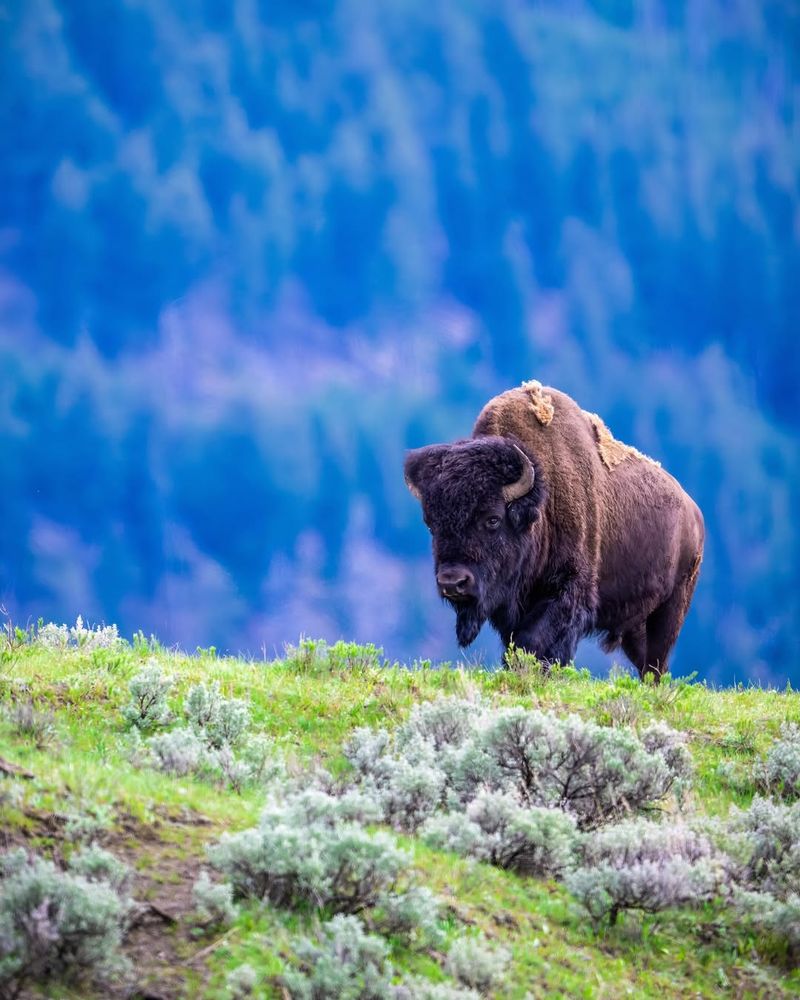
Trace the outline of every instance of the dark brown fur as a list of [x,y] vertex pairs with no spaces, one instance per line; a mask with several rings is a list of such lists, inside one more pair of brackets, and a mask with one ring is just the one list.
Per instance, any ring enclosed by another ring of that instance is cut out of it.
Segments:
[[[567,394],[528,382],[491,400],[479,415],[471,438],[449,445],[433,445],[410,453],[406,461],[406,480],[420,498],[433,541],[435,567],[441,591],[457,611],[457,636],[463,646],[474,640],[483,622],[489,620],[505,643],[533,652],[546,661],[570,662],[581,637],[599,633],[606,651],[620,647],[641,673],[663,674],[691,601],[702,557],[704,530],[701,511],[674,478],[641,453],[615,440],[597,415],[585,413]],[[502,496],[503,486],[518,479],[524,464],[515,444],[530,458],[536,472],[533,487],[527,494],[506,504]]]

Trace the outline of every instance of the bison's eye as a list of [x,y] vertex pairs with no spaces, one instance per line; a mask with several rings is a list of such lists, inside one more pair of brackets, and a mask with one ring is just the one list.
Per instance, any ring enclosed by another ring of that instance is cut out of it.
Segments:
[[494,531],[500,526],[501,522],[501,518],[497,516],[489,516],[485,521],[485,527],[490,530]]

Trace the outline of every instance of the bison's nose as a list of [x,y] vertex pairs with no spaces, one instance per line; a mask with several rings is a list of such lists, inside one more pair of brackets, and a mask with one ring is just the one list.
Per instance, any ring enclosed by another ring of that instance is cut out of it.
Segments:
[[474,596],[475,588],[475,578],[471,571],[464,566],[452,565],[439,567],[436,578],[441,596],[449,598],[463,598]]

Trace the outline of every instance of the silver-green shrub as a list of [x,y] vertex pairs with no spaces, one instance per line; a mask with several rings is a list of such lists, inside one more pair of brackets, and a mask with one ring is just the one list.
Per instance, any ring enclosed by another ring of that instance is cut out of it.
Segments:
[[361,779],[371,779],[378,784],[388,775],[391,764],[390,754],[392,743],[390,735],[386,729],[371,729],[367,727],[356,728],[342,749],[345,756]]
[[800,895],[793,893],[779,899],[770,893],[742,891],[734,894],[734,902],[739,912],[750,921],[754,928],[767,938],[774,951],[781,953],[783,958],[793,967],[800,966]]
[[655,912],[681,904],[692,904],[712,898],[722,890],[726,882],[726,867],[708,839],[682,824],[663,825],[645,820],[632,820],[591,833],[584,840],[582,866],[566,876],[567,889],[583,904],[596,926],[606,919],[613,925],[621,911],[631,909]]
[[385,785],[398,762],[434,764],[446,771],[445,761],[449,761],[453,751],[457,751],[474,733],[481,706],[463,700],[443,698],[414,706],[408,719],[398,727],[393,737],[383,728],[374,730],[364,727],[355,730],[343,748],[345,755],[360,778],[369,779],[378,786]]
[[739,886],[733,895],[734,907],[764,938],[774,951],[780,953],[792,965],[800,964],[800,802],[787,804],[756,796],[747,810],[732,809],[727,826],[730,842],[727,846],[738,863],[735,873]]
[[357,913],[376,904],[384,893],[393,891],[400,877],[410,865],[410,856],[398,848],[391,836],[381,832],[370,834],[351,818],[343,818],[340,811],[348,807],[322,792],[312,794],[290,793],[281,798],[273,793],[261,818],[259,826],[236,834],[224,834],[219,842],[208,849],[209,861],[231,881],[235,897],[265,899],[278,906],[291,907],[303,903],[341,913]]
[[323,925],[316,940],[305,938],[300,940],[295,949],[301,964],[300,969],[287,971],[283,977],[283,982],[291,997],[301,1000],[384,1000],[392,995],[392,980],[394,971],[388,959],[389,946],[381,937],[367,933],[361,921],[354,916],[337,915]]
[[195,911],[200,924],[207,927],[226,925],[234,921],[238,913],[238,908],[233,900],[233,894],[231,885],[227,883],[216,883],[211,881],[207,872],[203,870],[193,886],[193,896],[195,904]]
[[230,972],[226,977],[227,1000],[242,1000],[255,995],[255,991],[258,984],[258,976],[256,970],[250,965],[245,963]]
[[36,642],[44,648],[52,650],[65,650],[68,646],[70,642],[70,627],[65,624],[60,625],[50,622],[40,626],[36,635]]
[[167,695],[172,685],[172,680],[164,676],[160,666],[155,659],[151,659],[140,672],[135,675],[129,683],[130,700],[122,710],[123,717],[133,726],[141,730],[148,730],[167,723],[171,719],[167,701]]
[[221,748],[210,752],[209,759],[213,767],[217,770],[222,781],[235,792],[240,793],[244,787],[251,780],[251,770],[247,762],[239,757],[228,744],[224,744]]
[[560,877],[565,871],[574,866],[577,841],[576,823],[572,816],[555,809],[532,806],[524,809],[508,794],[484,792],[478,795],[467,807],[467,817],[481,829],[490,862],[500,867],[514,870],[526,875],[541,877]]
[[484,834],[478,824],[469,819],[465,811],[454,811],[447,813],[440,813],[430,818],[420,830],[420,836],[427,844],[439,850],[449,851],[464,857],[470,857],[488,861],[489,853],[486,849]]
[[714,847],[707,837],[680,822],[672,821],[662,823],[643,819],[633,819],[594,832],[582,839],[582,861],[584,865],[610,863],[622,867],[648,860],[678,856],[692,863],[717,857]]
[[448,952],[446,960],[447,971],[462,985],[475,990],[482,994],[489,994],[501,984],[511,957],[509,950],[499,946],[491,946],[483,935],[460,937],[453,943]]
[[207,728],[209,742],[215,747],[221,747],[225,745],[235,747],[239,745],[250,726],[250,711],[246,702],[241,699],[232,698],[221,700],[218,717],[213,725]]
[[[131,903],[105,880],[60,870],[53,863],[20,850],[0,856],[0,993],[14,998],[28,982],[42,984],[52,980],[76,981],[82,979],[101,981],[126,967],[119,950]],[[97,855],[93,861],[86,861],[87,867],[98,873]]]
[[184,712],[192,728],[196,731],[204,732],[215,721],[221,696],[219,682],[215,680],[210,687],[201,682],[191,687],[187,693],[184,702]]
[[192,774],[208,773],[216,769],[217,761],[209,752],[207,745],[197,735],[193,730],[187,727],[179,727],[170,731],[151,737],[145,745],[147,751],[146,762],[156,769],[175,776],[184,776]]
[[192,687],[187,694],[184,704],[184,711],[192,728],[212,747],[218,749],[226,745],[233,747],[239,743],[250,726],[250,711],[247,703],[240,699],[228,699],[221,694],[219,682],[215,680],[210,686],[200,683]]
[[88,843],[112,827],[115,815],[113,806],[97,802],[91,803],[85,803],[78,801],[70,804],[63,829],[64,836],[68,841]]
[[652,805],[667,795],[684,775],[674,772],[663,753],[648,751],[632,731],[602,727],[574,716],[559,718],[550,714],[518,708],[499,710],[478,738],[479,755],[464,756],[459,769],[458,782],[461,793],[471,798],[481,785],[511,792],[524,804],[560,808],[574,815],[581,829],[592,829]]
[[349,789],[340,794],[335,794],[332,788],[332,780],[329,772],[321,771],[316,774],[317,785],[285,785],[283,791],[283,800],[290,804],[290,814],[308,825],[322,825],[332,828],[343,823],[369,824],[377,822],[380,818],[380,806],[369,796],[356,789]]
[[248,736],[237,749],[240,761],[247,767],[247,779],[251,784],[266,785],[279,778],[285,777],[286,771],[285,762],[282,756],[276,748],[275,740],[263,733],[255,733]]
[[561,810],[534,806],[523,808],[512,794],[500,792],[480,792],[464,812],[454,812],[430,820],[423,829],[423,837],[430,845],[489,862],[499,867],[513,870],[529,876],[558,878],[575,865],[578,835],[574,818]]
[[402,939],[406,946],[414,948],[425,948],[435,946],[441,943],[443,935],[440,925],[440,905],[432,891],[426,887],[413,886],[402,893],[386,893],[378,899],[373,923],[383,934],[389,934]]
[[756,780],[764,790],[788,800],[800,799],[800,726],[794,723],[786,723],[781,726],[779,739],[775,741],[768,751],[764,760],[756,766],[755,773]]
[[753,767],[738,761],[725,760],[719,763],[715,770],[715,775],[718,781],[729,789],[742,795],[752,791],[753,785]]
[[395,761],[387,781],[376,789],[376,796],[382,807],[382,819],[398,831],[414,832],[440,807],[446,785],[446,776],[432,761],[418,758],[413,762],[402,757]]
[[407,745],[421,739],[431,744],[436,751],[441,751],[447,748],[460,746],[474,733],[476,717],[486,708],[482,704],[461,699],[451,698],[441,698],[436,700],[421,703],[414,705],[407,720],[398,727],[396,739],[398,748],[402,750]]
[[355,732],[344,748],[345,754],[360,777],[361,787],[380,807],[380,818],[398,830],[412,833],[441,806],[447,783],[446,773],[437,765],[437,752],[434,744],[417,734],[408,734],[402,752],[396,755],[388,753],[389,737],[385,730],[373,731],[361,728]]
[[580,830],[590,830],[653,806],[671,793],[683,792],[690,781],[691,763],[684,737],[659,722],[647,728],[640,738],[631,730],[605,728],[574,716],[562,719],[552,714],[516,708],[494,710],[459,699],[444,699],[418,706],[393,738],[384,730],[358,729],[343,750],[355,772],[356,783],[381,803],[384,821],[401,830],[414,832],[425,821],[433,822],[428,831],[438,830],[458,852],[478,856],[469,844],[476,843],[475,830],[456,820],[430,820],[444,809],[463,813],[484,790],[509,795],[523,809],[558,809],[574,817]]
[[691,783],[693,770],[691,756],[687,747],[688,738],[685,733],[674,730],[662,721],[654,721],[639,734],[642,744],[648,752],[659,754],[663,759],[670,773],[674,777],[675,787],[682,789]]
[[71,855],[68,864],[69,870],[74,874],[82,876],[91,882],[105,883],[113,889],[124,898],[128,897],[134,876],[129,866],[112,854],[93,842],[91,845],[82,847]]
[[727,826],[736,839],[736,852],[740,857],[739,881],[747,888],[761,890],[782,898],[792,893],[800,895],[800,802],[789,805],[756,796],[747,810],[732,809]]
[[81,616],[77,616],[75,626],[59,625],[48,623],[40,626],[36,633],[36,642],[47,649],[60,650],[76,649],[86,651],[93,651],[99,649],[112,649],[124,646],[125,642],[119,635],[117,625],[86,627]]
[[[239,793],[246,784],[266,783],[283,773],[283,761],[274,751],[274,742],[260,734],[247,735],[251,720],[248,704],[240,699],[229,699],[222,696],[218,681],[208,686],[200,682],[189,689],[182,710],[189,724],[152,737],[132,748],[133,757],[139,765],[150,766],[176,776],[190,775],[223,783]],[[149,717],[160,717],[164,722],[169,718],[147,700],[148,694],[156,695],[160,676],[148,668],[131,682],[134,697],[127,711],[128,718],[141,728],[147,728]]]
[[[503,777],[496,767],[493,759],[482,744],[483,732],[479,732],[443,757],[443,765],[446,769],[448,781],[446,803],[450,810],[463,810],[482,790],[511,791],[511,782],[504,782]],[[483,719],[485,726],[490,725],[495,716],[492,712]]]
[[[343,753],[353,768],[356,785],[377,802],[382,790],[391,784],[393,770],[398,760],[393,753],[393,742],[387,730],[380,728],[375,730],[365,727],[358,727],[343,746]],[[378,809],[383,819],[383,804]]]

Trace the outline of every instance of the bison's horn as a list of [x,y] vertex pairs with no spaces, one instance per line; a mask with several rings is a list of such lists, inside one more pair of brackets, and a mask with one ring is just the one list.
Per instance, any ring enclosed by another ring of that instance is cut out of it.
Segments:
[[411,481],[408,477],[405,477],[405,482],[407,487],[411,493],[418,501],[422,501],[422,496],[421,492]]
[[517,451],[520,457],[522,465],[522,473],[519,479],[515,482],[504,486],[502,490],[504,500],[508,503],[525,495],[530,491],[533,485],[535,475],[533,466],[530,460],[520,448],[514,445],[515,450]]

